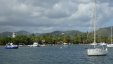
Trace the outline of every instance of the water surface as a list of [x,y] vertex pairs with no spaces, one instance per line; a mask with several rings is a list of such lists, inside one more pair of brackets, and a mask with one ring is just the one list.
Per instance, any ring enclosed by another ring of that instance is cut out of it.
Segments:
[[35,48],[29,47],[21,47],[18,49],[4,49],[4,47],[0,47],[0,64],[113,64],[113,48],[109,48],[109,50],[108,48],[109,52],[107,56],[87,56],[86,51],[87,46],[85,45],[72,45],[68,46],[53,46],[39,47]]

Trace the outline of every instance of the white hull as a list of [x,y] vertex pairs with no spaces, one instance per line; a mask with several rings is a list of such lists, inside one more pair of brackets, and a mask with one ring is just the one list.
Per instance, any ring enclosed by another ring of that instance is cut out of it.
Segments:
[[107,48],[106,50],[104,49],[99,48],[96,48],[92,49],[87,49],[87,54],[90,56],[99,56],[106,55],[108,51],[107,52]]
[[38,43],[36,42],[34,42],[33,45],[29,45],[27,46],[34,47],[38,47]]
[[113,44],[107,44],[107,47],[113,47]]
[[106,43],[102,42],[98,44],[102,45],[108,45]]

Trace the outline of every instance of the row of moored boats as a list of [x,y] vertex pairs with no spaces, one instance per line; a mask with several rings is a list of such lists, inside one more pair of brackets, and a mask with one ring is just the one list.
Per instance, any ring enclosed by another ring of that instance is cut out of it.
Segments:
[[[18,46],[22,46],[24,45],[14,45],[13,43],[9,43],[5,45],[5,48],[8,49],[18,49],[20,47]],[[26,46],[33,47],[43,47],[47,45],[44,44],[40,45],[36,42],[35,41],[32,45],[28,45]]]

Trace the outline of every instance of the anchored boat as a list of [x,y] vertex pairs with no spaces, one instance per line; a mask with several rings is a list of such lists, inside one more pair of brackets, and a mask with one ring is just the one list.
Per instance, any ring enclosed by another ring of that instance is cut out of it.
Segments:
[[5,45],[5,48],[8,49],[18,49],[18,45],[14,45],[13,43],[9,43]]
[[104,47],[104,45],[100,45],[96,43],[96,7],[95,9],[96,5],[96,0],[94,0],[94,9],[93,22],[93,31],[94,35],[93,48],[91,48],[87,49],[87,55],[92,56],[99,56],[106,55],[108,52],[107,48]]

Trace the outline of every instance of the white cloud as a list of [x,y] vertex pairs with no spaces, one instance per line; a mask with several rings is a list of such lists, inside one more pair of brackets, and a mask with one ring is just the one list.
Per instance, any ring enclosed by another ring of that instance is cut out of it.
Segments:
[[[0,31],[16,31],[23,30],[35,32],[49,32],[57,30],[76,30],[87,31],[87,29],[90,23],[92,14],[93,2],[92,0],[11,0],[13,1],[5,0],[0,0]],[[109,0],[98,0],[97,3],[97,16],[98,26],[102,26],[106,24],[106,22],[111,22],[113,19],[112,20],[113,14],[113,4],[112,6],[113,1]],[[107,26],[111,25],[108,23],[107,23],[108,24]],[[29,29],[29,30],[27,29],[28,27]]]

